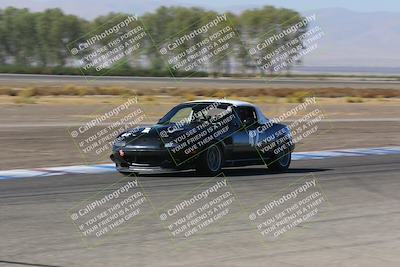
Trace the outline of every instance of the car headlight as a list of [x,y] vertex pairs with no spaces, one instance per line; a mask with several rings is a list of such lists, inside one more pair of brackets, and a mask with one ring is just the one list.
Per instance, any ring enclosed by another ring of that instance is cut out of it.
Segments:
[[125,146],[126,144],[126,142],[121,140],[117,140],[114,142],[114,146],[119,147]]
[[175,143],[171,142],[167,142],[169,143],[165,143],[164,147],[167,148],[173,148],[175,145]]

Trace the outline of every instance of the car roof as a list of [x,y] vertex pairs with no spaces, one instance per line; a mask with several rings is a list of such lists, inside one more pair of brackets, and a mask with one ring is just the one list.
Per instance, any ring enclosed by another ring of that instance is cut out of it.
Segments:
[[248,102],[235,100],[221,99],[206,99],[204,100],[198,100],[185,102],[184,104],[189,103],[215,103],[217,102],[225,104],[230,104],[234,106],[249,106],[254,107],[256,106]]
[[236,100],[220,99],[206,99],[204,100],[199,100],[191,101],[183,103],[183,104],[192,103],[199,103],[197,104],[206,103],[216,103],[216,102],[233,105],[233,106],[238,107],[242,106],[243,107],[253,107],[255,110],[257,114],[257,119],[260,124],[264,124],[268,123],[269,119],[264,115],[260,108],[255,105],[248,102],[240,101]]

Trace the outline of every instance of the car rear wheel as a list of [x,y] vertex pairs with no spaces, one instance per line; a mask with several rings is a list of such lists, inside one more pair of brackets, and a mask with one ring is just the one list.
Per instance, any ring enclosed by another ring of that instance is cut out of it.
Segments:
[[223,159],[223,154],[221,148],[217,145],[211,145],[207,150],[203,152],[197,160],[196,165],[196,170],[199,174],[210,175],[217,175],[220,171],[222,167]]
[[273,158],[271,162],[268,164],[268,168],[273,171],[276,172],[281,172],[285,171],[289,168],[291,161],[291,153],[290,149],[285,149]]

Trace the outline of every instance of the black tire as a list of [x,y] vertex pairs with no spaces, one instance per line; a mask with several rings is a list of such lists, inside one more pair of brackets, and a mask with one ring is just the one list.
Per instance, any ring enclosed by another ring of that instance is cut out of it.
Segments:
[[269,169],[275,172],[282,172],[288,170],[291,162],[291,151],[288,149],[286,149],[274,157],[273,157],[272,161],[268,164],[268,169]]
[[196,170],[198,174],[205,175],[214,176],[218,174],[219,174],[223,164],[223,153],[221,147],[217,145],[212,145],[205,151],[199,156],[196,162]]

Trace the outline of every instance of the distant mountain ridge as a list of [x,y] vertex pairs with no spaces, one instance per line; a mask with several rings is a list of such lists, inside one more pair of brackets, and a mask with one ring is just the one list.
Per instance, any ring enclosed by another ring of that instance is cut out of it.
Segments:
[[302,12],[306,15],[315,13],[317,17],[315,24],[319,25],[324,30],[325,36],[318,43],[318,48],[307,56],[304,62],[304,66],[353,66],[376,67],[400,67],[400,13],[388,12],[380,12],[362,13],[340,8],[331,8]]

